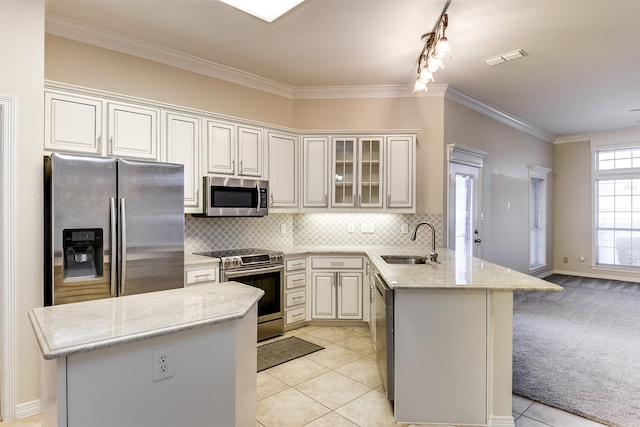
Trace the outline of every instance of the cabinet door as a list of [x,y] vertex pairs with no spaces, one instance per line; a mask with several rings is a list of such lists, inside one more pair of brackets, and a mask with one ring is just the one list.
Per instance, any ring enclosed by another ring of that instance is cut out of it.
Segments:
[[333,155],[331,179],[333,183],[332,194],[332,207],[355,207],[357,202],[356,199],[356,180],[357,176],[356,165],[356,138],[332,138],[332,149]]
[[142,106],[108,102],[109,155],[131,158],[153,160],[159,160],[159,153],[158,131],[160,110]]
[[415,192],[415,138],[412,136],[391,136],[386,138],[386,175],[387,179],[386,188],[387,193],[386,208],[414,208]]
[[317,319],[336,319],[336,301],[335,278],[335,273],[312,273],[312,318]]
[[338,285],[337,288],[337,319],[362,319],[362,306],[363,302],[362,293],[362,273],[341,272],[337,274]]
[[244,126],[238,126],[238,154],[239,162],[237,175],[257,177],[261,178],[263,175],[263,136],[262,129]]
[[52,151],[65,151],[99,155],[102,154],[102,126],[103,102],[97,99],[86,97],[65,95],[54,92],[45,92],[45,134],[44,149]]
[[384,137],[358,138],[359,155],[358,170],[358,195],[357,206],[364,208],[379,208],[383,207],[383,147]]
[[303,137],[303,199],[302,208],[326,208],[328,205],[328,193],[327,188],[328,182],[327,175],[329,170],[327,158],[329,141],[327,137]]
[[299,179],[298,156],[298,141],[297,136],[277,133],[269,133],[268,137],[269,179],[269,185],[270,199],[269,204],[270,208],[291,208],[296,210],[298,206],[298,183]]
[[186,213],[202,213],[202,199],[200,191],[202,184],[201,174],[199,164],[200,142],[200,133],[201,125],[199,117],[180,113],[168,112],[164,112],[164,124],[163,129],[165,130],[166,144],[168,151],[168,161],[172,163],[184,164],[184,200]]
[[206,161],[205,168],[207,174],[224,174],[231,175],[235,174],[235,148],[236,132],[235,125],[228,123],[211,120],[207,120],[206,125]]

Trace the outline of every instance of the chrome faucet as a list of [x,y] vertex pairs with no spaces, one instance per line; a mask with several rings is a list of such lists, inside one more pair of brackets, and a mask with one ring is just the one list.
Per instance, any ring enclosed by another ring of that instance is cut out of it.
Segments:
[[424,257],[433,262],[438,263],[438,254],[436,251],[436,234],[435,229],[433,225],[427,222],[420,222],[416,227],[411,238],[412,241],[415,241],[417,237],[417,233],[418,229],[421,225],[426,225],[430,227],[432,234],[432,250],[430,254]]

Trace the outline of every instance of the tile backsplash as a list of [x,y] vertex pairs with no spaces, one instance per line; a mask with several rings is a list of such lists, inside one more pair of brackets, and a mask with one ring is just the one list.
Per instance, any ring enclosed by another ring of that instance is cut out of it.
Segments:
[[[436,244],[441,247],[443,243],[442,231],[443,227],[442,214],[358,214],[316,213],[312,214],[273,214],[260,218],[208,218],[185,216],[185,251],[189,253],[214,250],[256,247],[325,246],[424,246],[432,244],[428,227],[421,228],[415,242],[410,240],[411,235],[417,224],[424,221],[432,223],[436,229]],[[403,226],[408,231],[403,233]]]

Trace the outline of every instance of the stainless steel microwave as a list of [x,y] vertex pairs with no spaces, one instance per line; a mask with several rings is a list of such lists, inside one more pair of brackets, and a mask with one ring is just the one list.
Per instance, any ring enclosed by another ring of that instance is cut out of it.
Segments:
[[205,176],[203,189],[204,197],[204,212],[205,216],[235,217],[242,216],[251,216],[256,217],[268,215],[268,181],[262,180],[218,177],[212,176]]

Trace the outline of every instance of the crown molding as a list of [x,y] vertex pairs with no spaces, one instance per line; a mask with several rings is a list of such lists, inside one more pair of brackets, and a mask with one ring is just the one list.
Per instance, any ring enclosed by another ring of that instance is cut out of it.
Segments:
[[574,135],[569,135],[561,136],[557,137],[554,141],[554,144],[560,144],[580,142],[588,142],[592,139],[589,135],[583,134],[578,134]]
[[293,99],[325,99],[348,98],[382,98],[423,97],[438,97],[443,98],[448,85],[439,84],[429,85],[429,91],[416,94],[413,93],[413,85],[386,85],[354,86],[334,86],[312,87],[295,87],[293,95]]
[[204,75],[292,99],[293,93],[292,87],[257,75],[239,70],[164,47],[156,44],[150,43],[64,18],[47,14],[45,24],[45,32],[57,36],[108,49]]
[[451,87],[449,87],[445,94],[445,98],[476,111],[505,124],[548,142],[554,142],[555,136],[518,118],[469,96]]
[[55,15],[47,14],[45,22],[45,33],[108,49],[182,69],[287,98],[292,99],[398,98],[403,97],[435,97],[446,98],[517,129],[549,142],[553,142],[556,137],[519,119],[471,97],[445,84],[431,84],[427,93],[413,94],[413,85],[345,86],[305,87],[293,87],[250,73],[170,49],[162,46],[112,32]]

